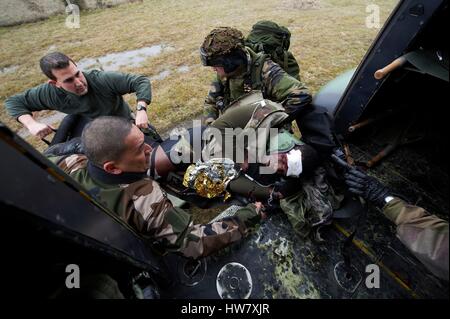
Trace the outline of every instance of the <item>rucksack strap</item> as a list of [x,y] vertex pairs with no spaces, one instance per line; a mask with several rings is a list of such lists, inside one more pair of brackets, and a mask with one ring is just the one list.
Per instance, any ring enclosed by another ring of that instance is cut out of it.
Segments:
[[264,98],[265,96],[265,92],[264,88],[262,84],[262,69],[264,65],[264,62],[268,59],[268,55],[264,53],[257,53],[255,61],[252,61],[253,65],[252,71],[248,80],[251,82],[247,83],[250,85],[253,90],[261,90],[263,93]]
[[289,52],[285,51],[283,53],[283,68],[284,70],[288,70],[288,53]]

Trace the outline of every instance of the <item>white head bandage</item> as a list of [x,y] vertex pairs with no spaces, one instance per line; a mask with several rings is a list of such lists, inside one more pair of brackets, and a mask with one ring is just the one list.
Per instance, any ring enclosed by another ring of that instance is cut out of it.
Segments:
[[287,176],[293,176],[298,177],[302,172],[302,155],[300,150],[296,149],[293,149],[287,153],[287,163],[288,167],[287,172]]

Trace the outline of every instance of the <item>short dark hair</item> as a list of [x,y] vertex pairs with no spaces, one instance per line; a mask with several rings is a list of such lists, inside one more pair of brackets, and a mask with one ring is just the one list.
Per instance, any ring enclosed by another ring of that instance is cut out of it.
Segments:
[[95,119],[84,128],[81,139],[88,160],[97,165],[102,166],[105,162],[119,160],[126,148],[124,143],[125,139],[129,134],[132,128],[132,122],[125,118],[113,116],[102,116]]
[[76,63],[70,58],[64,54],[60,52],[54,52],[47,54],[40,59],[40,67],[43,73],[49,78],[53,80],[56,80],[56,78],[53,74],[52,70],[55,69],[63,69],[69,66],[71,62],[76,65]]

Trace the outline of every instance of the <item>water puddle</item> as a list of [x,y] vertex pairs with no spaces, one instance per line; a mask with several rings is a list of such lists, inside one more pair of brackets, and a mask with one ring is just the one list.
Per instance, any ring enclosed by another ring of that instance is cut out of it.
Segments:
[[163,44],[159,45],[155,45],[150,47],[146,47],[134,50],[112,53],[102,56],[95,58],[86,58],[81,60],[77,62],[78,67],[84,71],[94,69],[102,69],[105,71],[116,71],[125,66],[128,67],[138,67],[149,58],[156,56],[164,52],[174,50],[173,47],[166,45]]
[[12,65],[14,66],[9,66],[0,68],[0,75],[8,74],[13,73],[20,67],[16,65]]
[[190,67],[186,65],[184,65],[179,67],[175,70],[179,73],[186,73],[190,71]]
[[319,0],[285,0],[281,3],[281,7],[283,8],[293,10],[291,9],[306,10],[319,9],[321,6],[321,1]]
[[[153,81],[162,80],[166,78],[173,73],[173,71],[168,69],[166,69],[158,74],[150,77],[150,80]],[[175,69],[175,72],[178,73],[187,73],[190,71],[190,67],[186,65],[184,65]]]
[[169,70],[165,70],[156,75],[150,77],[150,80],[153,81],[158,80],[162,80],[168,77],[168,76],[173,72]]

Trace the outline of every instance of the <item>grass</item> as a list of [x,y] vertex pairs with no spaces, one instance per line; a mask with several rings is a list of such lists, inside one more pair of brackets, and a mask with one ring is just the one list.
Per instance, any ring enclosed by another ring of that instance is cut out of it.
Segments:
[[[189,65],[189,73],[173,73],[163,80],[153,81],[153,101],[149,113],[150,119],[159,130],[165,130],[175,123],[199,116],[202,111],[203,101],[213,74],[211,70],[200,66],[198,49],[205,35],[213,28],[219,26],[233,26],[247,33],[255,22],[262,19],[270,19],[288,27],[292,33],[291,50],[300,62],[302,79],[313,93],[330,80],[344,71],[357,65],[377,33],[377,29],[365,28],[366,6],[374,1],[348,0],[287,0],[279,1],[267,0],[251,1],[245,0],[211,1],[189,0],[149,0],[142,3],[127,4],[111,8],[81,12],[80,29],[65,28],[65,15],[59,15],[43,21],[11,27],[0,28],[0,67],[19,66],[14,73],[0,74],[0,104],[9,96],[46,81],[38,66],[40,57],[51,50],[59,50],[78,60],[87,57],[97,57],[109,53],[135,49],[158,44],[167,44],[176,49],[148,59],[142,66],[135,68],[124,68],[120,71],[144,74],[148,76],[156,75],[165,69],[173,70],[182,65]],[[393,0],[380,0],[376,2],[381,7],[381,21],[385,20],[397,1]],[[17,131],[22,126],[7,115],[5,108],[0,107],[0,121]],[[46,146],[36,138],[29,136],[28,141],[41,151]],[[126,96],[127,101],[134,107],[135,102],[133,96]],[[312,10],[302,4],[312,2],[316,4]]]

